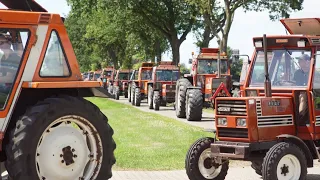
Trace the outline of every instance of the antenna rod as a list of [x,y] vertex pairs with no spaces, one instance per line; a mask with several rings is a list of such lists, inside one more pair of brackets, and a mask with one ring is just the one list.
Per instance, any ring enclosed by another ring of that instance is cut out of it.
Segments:
[[265,67],[264,65],[265,73],[265,79],[264,83],[265,93],[265,97],[270,97],[272,96],[271,89],[271,83],[269,77],[268,68],[268,64],[267,47],[267,41],[266,34],[263,35],[263,41],[264,53]]

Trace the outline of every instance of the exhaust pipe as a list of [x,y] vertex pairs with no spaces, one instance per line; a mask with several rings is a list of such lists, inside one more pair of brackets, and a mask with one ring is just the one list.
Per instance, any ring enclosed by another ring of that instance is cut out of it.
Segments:
[[263,37],[263,42],[264,52],[265,68],[265,79],[264,83],[265,97],[272,97],[271,88],[271,83],[269,77],[268,68],[268,64],[267,47],[267,41],[266,34],[264,34]]

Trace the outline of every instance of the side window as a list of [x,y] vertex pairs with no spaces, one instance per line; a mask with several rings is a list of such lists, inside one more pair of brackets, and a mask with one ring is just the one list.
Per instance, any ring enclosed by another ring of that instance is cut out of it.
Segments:
[[315,109],[320,110],[320,51],[316,51],[315,62],[316,60],[314,69],[313,86],[314,100],[315,106],[314,104]]
[[0,28],[0,85],[0,109],[4,109],[12,90],[17,74],[18,74],[23,54],[29,38],[30,32],[27,30],[16,29]]
[[40,76],[43,77],[62,77],[69,76],[70,72],[67,64],[65,55],[61,45],[60,42],[59,38],[56,32],[57,31],[52,31],[44,58],[44,60],[42,66],[40,70]]

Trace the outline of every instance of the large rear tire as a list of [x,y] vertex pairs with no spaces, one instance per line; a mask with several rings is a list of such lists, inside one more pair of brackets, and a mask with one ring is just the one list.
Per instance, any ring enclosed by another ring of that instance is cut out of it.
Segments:
[[153,109],[153,96],[154,90],[153,92],[153,87],[149,85],[148,90],[148,107],[149,109]]
[[128,102],[131,102],[131,95],[132,97],[131,92],[131,84],[129,84],[128,87]]
[[175,106],[176,116],[179,118],[185,118],[186,116],[186,108],[185,110],[186,102],[186,97],[187,87],[193,86],[192,85],[188,79],[182,78],[183,79],[179,79],[176,84],[176,91],[175,102]]
[[58,96],[60,97],[48,98],[29,108],[24,115],[19,118],[15,127],[10,131],[9,142],[6,146],[5,150],[7,155],[6,168],[9,174],[13,179],[18,180],[51,179],[108,179],[112,177],[111,167],[115,163],[114,150],[116,146],[112,137],[113,130],[108,123],[108,119],[98,108],[98,107],[82,98],[66,96]]
[[141,88],[137,87],[135,89],[135,96],[134,97],[135,101],[134,99],[135,103],[135,106],[140,106],[141,102],[141,96],[140,89]]
[[210,145],[214,143],[214,139],[209,137],[205,137],[198,140],[193,144],[191,146],[188,151],[186,158],[185,163],[186,172],[190,180],[224,180],[227,174],[229,167],[229,163],[228,161],[223,163],[223,164],[218,167],[213,166],[212,161]]
[[135,88],[136,88],[135,84],[132,84],[131,89],[131,104],[134,105],[135,105]]
[[188,89],[187,93],[186,104],[186,117],[188,121],[200,121],[202,117],[203,102],[202,91],[199,89]]
[[307,173],[307,163],[305,155],[303,151],[299,147],[292,143],[288,142],[281,142],[276,144],[269,150],[264,158],[262,166],[262,176],[264,180],[286,179],[290,179],[305,180]]
[[153,101],[154,109],[157,111],[159,111],[160,105],[160,92],[158,91],[154,91]]

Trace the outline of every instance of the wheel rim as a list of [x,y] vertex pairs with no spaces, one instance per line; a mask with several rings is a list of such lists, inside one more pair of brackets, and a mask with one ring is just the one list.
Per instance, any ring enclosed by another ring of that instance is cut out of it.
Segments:
[[59,118],[49,125],[47,129],[43,133],[39,140],[35,156],[36,158],[36,167],[39,178],[40,179],[96,179],[97,176],[100,170],[103,157],[103,150],[100,136],[97,131],[89,121],[79,116],[70,116],[72,115]]
[[289,154],[287,154],[281,158],[277,166],[277,178],[280,180],[292,180],[299,179],[301,174],[301,167],[300,162],[296,156]]
[[215,178],[219,175],[221,171],[222,165],[221,165],[217,168],[213,167],[211,161],[211,152],[210,148],[208,148],[202,152],[199,158],[198,164],[199,170],[203,177],[207,179],[211,179]]

